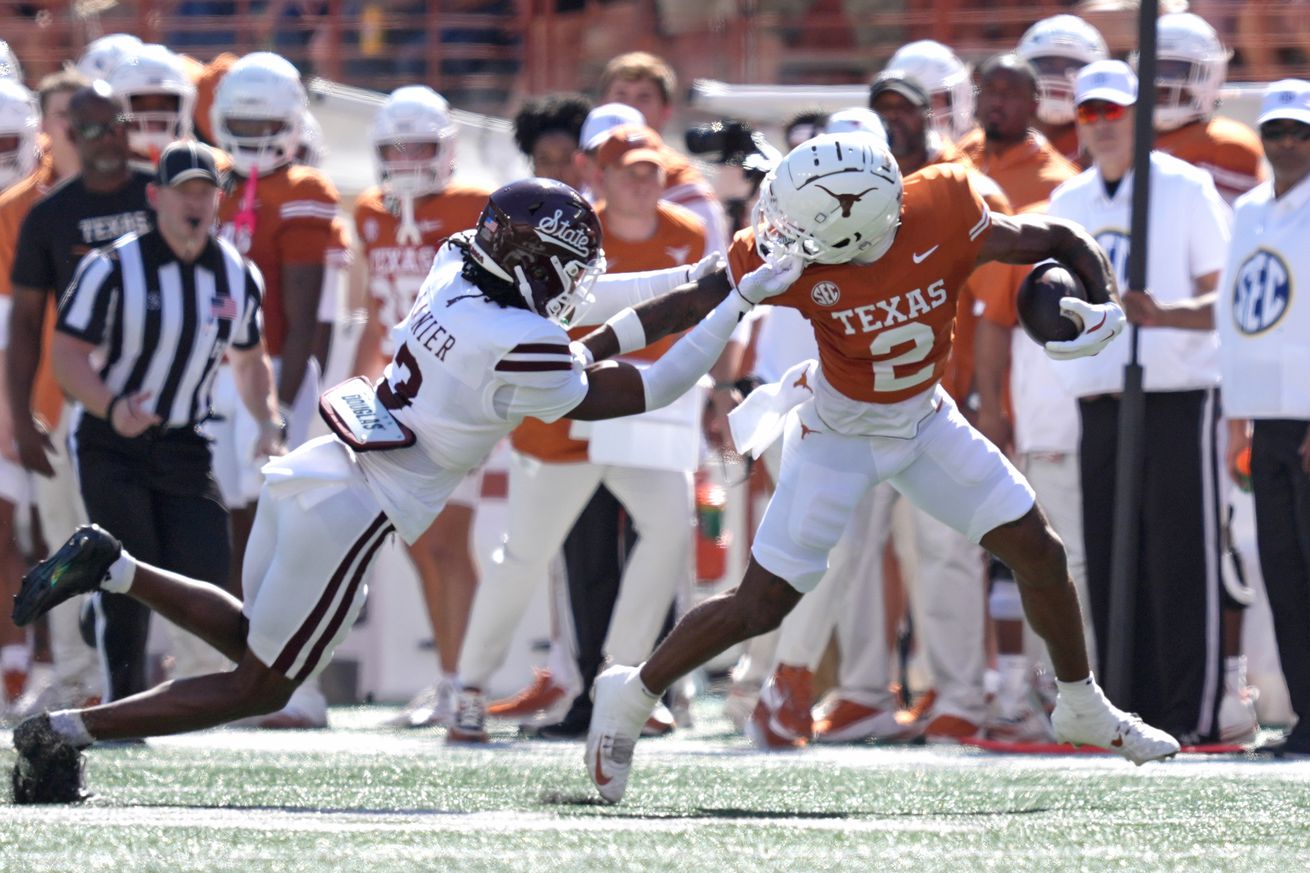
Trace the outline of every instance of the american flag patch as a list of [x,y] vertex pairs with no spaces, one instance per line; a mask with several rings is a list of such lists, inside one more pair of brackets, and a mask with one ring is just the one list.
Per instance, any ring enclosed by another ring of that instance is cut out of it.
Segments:
[[211,318],[220,319],[233,320],[237,318],[238,314],[238,308],[236,300],[230,296],[217,296],[211,299]]

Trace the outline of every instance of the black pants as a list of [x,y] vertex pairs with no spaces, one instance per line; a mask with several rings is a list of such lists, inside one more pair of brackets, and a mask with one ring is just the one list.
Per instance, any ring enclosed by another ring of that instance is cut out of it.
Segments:
[[[152,430],[131,440],[114,433],[103,419],[85,414],[76,432],[76,449],[81,492],[90,520],[111,532],[136,559],[225,588],[231,552],[227,516],[212,475],[209,443],[192,429]],[[97,640],[107,674],[109,699],[116,700],[146,689],[146,649],[150,611],[130,596],[101,593],[98,597]]]
[[1256,516],[1257,540],[1261,569],[1272,610],[1279,655],[1294,712],[1301,718],[1296,730],[1310,730],[1310,475],[1304,472],[1298,450],[1310,427],[1307,420],[1257,420],[1254,424],[1251,463],[1251,474]]
[[[1178,737],[1201,741],[1215,736],[1222,675],[1222,653],[1219,617],[1219,524],[1217,427],[1218,413],[1215,391],[1148,392],[1145,397],[1140,525],[1130,695],[1113,702]],[[1106,396],[1080,401],[1082,433],[1080,458],[1089,600],[1103,674],[1108,648],[1110,617],[1110,585],[1115,507],[1119,398]]]

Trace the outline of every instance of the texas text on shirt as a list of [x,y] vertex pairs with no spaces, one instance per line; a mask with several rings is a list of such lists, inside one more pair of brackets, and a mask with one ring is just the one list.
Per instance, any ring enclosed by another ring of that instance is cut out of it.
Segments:
[[[388,331],[401,321],[414,303],[417,293],[427,277],[440,242],[452,234],[475,225],[490,192],[481,187],[451,184],[437,194],[417,198],[414,202],[414,217],[419,240],[401,239],[400,205],[376,186],[368,189],[357,199],[354,211],[355,230],[367,260],[370,301],[382,326]],[[382,353],[390,355],[392,351],[388,337],[383,336]]]
[[1256,133],[1245,125],[1232,119],[1218,116],[1207,121],[1190,123],[1171,131],[1157,133],[1155,145],[1157,149],[1204,170],[1211,175],[1220,195],[1230,204],[1265,178],[1262,146]]
[[[1228,246],[1231,214],[1207,173],[1176,158],[1153,151],[1151,176],[1150,223],[1147,287],[1162,303],[1194,297],[1195,279],[1222,269]],[[1053,195],[1048,214],[1081,222],[1108,254],[1120,287],[1126,289],[1133,173],[1127,174],[1112,197],[1108,197],[1099,171],[1094,168],[1059,187]],[[1144,368],[1145,391],[1174,391],[1212,387],[1218,383],[1217,339],[1214,332],[1151,328],[1139,332],[1139,359]],[[1122,391],[1123,369],[1128,360],[1130,343],[1121,342],[1112,344],[1096,356],[1058,362],[1055,368],[1070,390],[1082,397]],[[1185,243],[1174,229],[1186,228]]]
[[[277,359],[288,331],[282,296],[282,268],[287,265],[322,265],[335,241],[332,223],[337,211],[338,194],[330,181],[319,170],[299,165],[288,165],[267,175],[246,179],[232,175],[229,188],[220,205],[219,220],[223,237],[235,243],[239,251],[254,262],[263,273],[266,285],[264,307],[265,339],[270,355]],[[255,185],[254,212],[246,216],[247,189]]]
[[[816,385],[817,412],[829,428],[841,433],[876,433],[912,436],[923,416],[932,410],[934,387],[947,367],[959,289],[973,270],[990,222],[990,211],[974,187],[965,168],[954,163],[930,166],[906,179],[900,229],[891,248],[874,264],[809,265],[790,289],[770,302],[797,309],[811,321],[818,341],[821,362]],[[734,284],[760,263],[752,228],[738,233],[729,252],[729,273]]]

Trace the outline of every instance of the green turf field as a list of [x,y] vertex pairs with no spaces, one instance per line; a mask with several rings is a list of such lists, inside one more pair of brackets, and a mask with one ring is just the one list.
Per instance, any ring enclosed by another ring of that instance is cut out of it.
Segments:
[[[393,709],[333,710],[334,731],[290,733],[225,730],[89,752],[89,783],[96,797],[78,807],[4,807],[0,814],[0,871],[242,871],[586,871],[1022,871],[1310,871],[1310,764],[1189,756],[1140,768],[1109,756],[1005,757],[954,748],[823,747],[789,754],[757,754],[729,731],[712,698],[697,705],[698,728],[670,738],[640,742],[627,800],[616,808],[596,803],[581,762],[582,744],[516,740],[506,729],[489,749],[449,749],[435,731],[396,733],[372,728]],[[0,766],[12,765],[9,732],[0,730]]]

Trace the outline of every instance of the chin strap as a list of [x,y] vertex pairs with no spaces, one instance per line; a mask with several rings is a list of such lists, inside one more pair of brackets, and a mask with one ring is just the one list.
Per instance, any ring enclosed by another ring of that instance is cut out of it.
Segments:
[[417,225],[414,212],[414,196],[402,196],[399,197],[401,213],[399,227],[397,231],[396,240],[399,245],[413,245],[417,246],[421,244],[421,234]]

